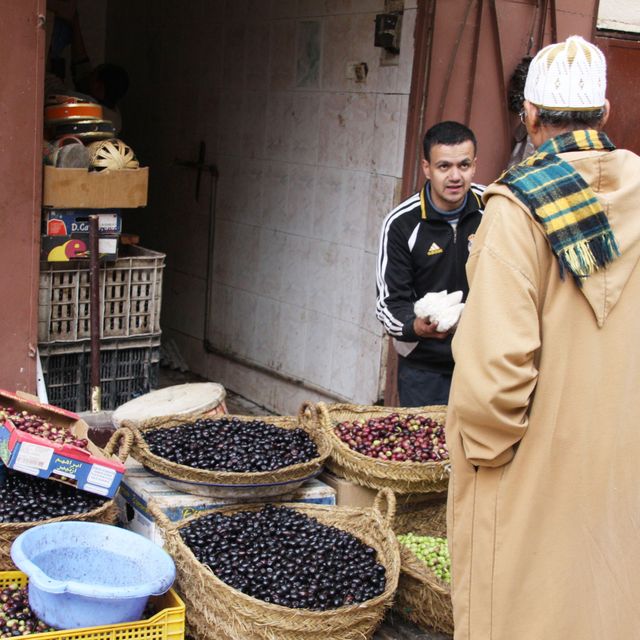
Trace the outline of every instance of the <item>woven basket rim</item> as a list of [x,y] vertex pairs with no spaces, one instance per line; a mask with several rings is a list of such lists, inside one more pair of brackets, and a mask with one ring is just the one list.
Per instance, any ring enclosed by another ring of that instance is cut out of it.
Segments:
[[[219,414],[214,419],[236,419],[247,422],[257,421],[261,420],[289,430],[297,428],[303,429],[316,445],[319,455],[310,460],[270,471],[248,472],[236,472],[199,469],[180,464],[174,463],[152,453],[144,438],[144,432],[153,429],[169,429],[178,426],[171,423],[167,425],[133,425],[125,421],[122,425],[134,432],[134,441],[131,451],[132,456],[159,473],[167,475],[170,470],[191,475],[190,481],[197,477],[204,483],[217,480],[217,484],[224,484],[225,479],[228,485],[260,484],[262,479],[266,485],[279,476],[284,475],[292,481],[309,477],[320,470],[331,451],[331,446],[322,430],[312,422],[306,422],[299,416],[250,416],[235,414]],[[171,479],[182,480],[180,476],[172,475]],[[199,418],[192,418],[192,422]],[[274,424],[280,422],[284,424]]]
[[[182,549],[197,566],[196,569],[199,573],[213,578],[217,586],[229,589],[237,597],[254,606],[258,605],[273,613],[286,612],[288,616],[307,617],[312,616],[320,622],[325,618],[334,618],[337,612],[348,612],[378,607],[388,601],[394,594],[397,589],[401,566],[399,557],[391,577],[388,565],[378,560],[385,568],[386,582],[384,591],[376,597],[357,604],[344,606],[324,611],[318,611],[307,609],[298,609],[267,602],[246,594],[222,581],[208,566],[201,563],[179,535],[179,530],[196,520],[216,513],[227,514],[249,511],[256,511],[265,507],[265,503],[260,504],[235,504],[200,512],[178,522],[172,522],[170,527],[164,527],[165,534],[173,536]],[[300,503],[278,503],[277,506],[290,507],[314,517],[316,513],[324,513],[374,519],[385,532],[386,537],[398,548],[399,546],[392,529],[375,509],[364,509]],[[321,518],[315,518],[324,524]],[[350,533],[349,529],[341,529]],[[376,553],[381,553],[376,547]],[[326,525],[340,527],[336,525]]]
[[430,588],[438,588],[442,594],[451,594],[451,585],[445,582],[438,577],[425,562],[421,560],[405,545],[399,542],[400,555],[401,559],[401,571],[412,578],[424,584],[428,584]]
[[99,506],[89,511],[75,514],[70,514],[63,516],[58,516],[40,520],[24,522],[4,522],[0,523],[0,532],[12,529],[26,529],[43,524],[54,522],[65,519],[84,519],[98,515],[116,505],[114,499],[109,499]]
[[[375,414],[378,409],[383,410],[385,414],[397,413],[402,416],[415,415],[423,415],[427,413],[446,416],[446,406],[444,412],[441,408],[443,404],[432,407],[404,408],[395,408],[341,404],[329,405],[318,403],[320,420],[331,443],[333,450],[338,450],[346,458],[357,462],[375,465],[386,478],[401,466],[403,471],[408,470],[424,475],[431,471],[442,469],[449,464],[449,460],[443,461],[418,462],[412,461],[389,461],[370,457],[353,450],[336,435],[334,430],[335,424],[331,414],[341,411],[348,413],[348,409],[342,407],[355,407],[362,408],[368,411],[353,411],[354,415],[365,413]],[[416,411],[416,409],[429,409],[429,411]],[[422,478],[416,477],[418,483]],[[327,412],[323,414],[323,407]]]

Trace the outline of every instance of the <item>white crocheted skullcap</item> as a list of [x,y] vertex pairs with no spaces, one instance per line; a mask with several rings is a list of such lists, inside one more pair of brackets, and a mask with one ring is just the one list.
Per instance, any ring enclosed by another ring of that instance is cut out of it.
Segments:
[[536,106],[553,110],[587,110],[603,108],[605,102],[606,80],[606,60],[601,50],[578,35],[569,37],[566,41],[545,47],[532,59],[528,72],[524,92],[524,98]]

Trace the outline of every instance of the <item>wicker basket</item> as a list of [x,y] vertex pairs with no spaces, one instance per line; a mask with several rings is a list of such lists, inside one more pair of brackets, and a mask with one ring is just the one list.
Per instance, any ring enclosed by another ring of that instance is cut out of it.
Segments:
[[[450,586],[439,579],[431,570],[426,563],[422,561],[405,545],[400,544],[401,570],[394,606],[394,610],[418,625],[453,635],[453,618]],[[419,535],[446,537],[446,501],[424,507],[420,518],[415,520],[413,527],[404,531],[405,533],[411,531]],[[396,533],[399,533],[397,516],[393,526]]]
[[[176,563],[178,588],[186,603],[188,624],[199,640],[348,640],[365,640],[371,637],[390,606],[397,586],[400,564],[398,544],[390,525],[395,509],[395,498],[391,491],[384,491],[377,497],[372,509],[356,509],[317,505],[285,504],[314,518],[326,525],[337,527],[354,535],[366,544],[376,549],[378,560],[386,569],[386,587],[382,594],[365,602],[326,611],[314,611],[290,608],[265,602],[244,594],[219,580],[209,568],[199,562],[180,537],[179,529],[209,513],[229,514],[264,508],[261,504],[230,506],[201,513],[178,523],[171,523],[158,507],[151,502],[148,506],[162,532],[166,548]],[[385,513],[380,508],[386,503]]]
[[[316,444],[319,455],[311,460],[272,471],[260,472],[232,472],[198,469],[174,463],[152,453],[144,438],[145,431],[156,428],[167,429],[191,420],[183,416],[165,421],[160,425],[155,421],[134,424],[127,421],[122,421],[122,426],[130,429],[135,437],[131,452],[132,456],[146,467],[159,474],[180,481],[232,486],[237,485],[253,485],[282,483],[305,479],[320,471],[331,450],[330,444],[317,423],[312,405],[305,403],[300,408],[298,416],[268,416],[264,417],[233,415],[223,416],[230,419],[236,418],[242,421],[263,421],[287,429],[303,428]],[[194,416],[190,419],[195,419],[201,416]]]
[[[15,570],[10,553],[11,546],[16,537],[28,529],[41,524],[73,520],[88,521],[109,524],[115,524],[118,518],[118,509],[113,499],[94,509],[85,513],[68,515],[39,521],[16,523],[0,523],[0,571]],[[109,457],[115,452],[122,463],[128,456],[132,440],[131,434],[127,430],[119,429],[113,433],[104,450],[105,455]]]
[[332,448],[331,454],[325,466],[337,475],[360,485],[374,489],[391,488],[396,494],[443,492],[448,487],[449,467],[448,462],[430,462],[426,463],[387,461],[368,457],[353,450],[335,434],[334,429],[337,422],[384,417],[395,412],[401,416],[415,415],[426,416],[443,423],[446,417],[446,406],[434,406],[414,408],[401,408],[340,404],[327,405],[321,401],[316,406],[320,422]]

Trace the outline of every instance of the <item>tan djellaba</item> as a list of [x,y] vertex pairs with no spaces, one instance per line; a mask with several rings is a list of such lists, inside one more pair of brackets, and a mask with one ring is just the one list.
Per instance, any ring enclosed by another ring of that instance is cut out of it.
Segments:
[[453,466],[448,505],[448,530],[453,566],[453,593],[455,640],[631,640],[640,636],[640,158],[625,150],[573,152],[562,154],[593,188],[608,217],[623,255],[588,279],[581,290],[568,275],[561,281],[557,261],[540,226],[504,186],[492,185],[484,195],[488,203],[467,264],[471,292],[452,346],[456,365],[447,421],[447,436]]

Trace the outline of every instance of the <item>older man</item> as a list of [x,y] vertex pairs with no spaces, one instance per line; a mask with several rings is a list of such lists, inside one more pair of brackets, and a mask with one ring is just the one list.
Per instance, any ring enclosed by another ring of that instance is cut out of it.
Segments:
[[524,121],[538,152],[506,173],[485,192],[485,213],[474,242],[467,268],[471,292],[453,344],[455,367],[447,426],[452,462],[448,519],[453,566],[453,598],[456,640],[626,640],[640,637],[640,494],[638,475],[640,452],[640,248],[640,158],[627,150],[617,150],[602,130],[610,109],[605,97],[606,63],[601,50],[575,35],[560,43],[544,48],[532,61],[525,86]]

